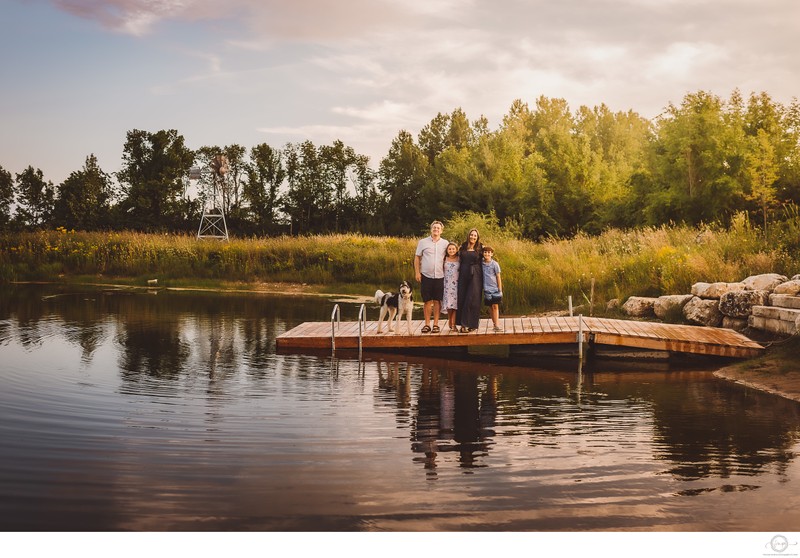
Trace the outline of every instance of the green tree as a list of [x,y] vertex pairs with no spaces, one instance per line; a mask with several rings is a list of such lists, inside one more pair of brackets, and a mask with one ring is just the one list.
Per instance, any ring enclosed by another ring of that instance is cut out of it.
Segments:
[[575,134],[582,139],[585,164],[589,165],[591,180],[587,181],[588,194],[592,199],[596,209],[597,229],[601,230],[610,226],[618,227],[630,226],[626,204],[631,195],[631,177],[645,168],[647,150],[651,137],[650,123],[632,111],[612,113],[605,104],[592,108],[581,106],[576,115]]
[[9,227],[11,220],[11,206],[14,201],[14,181],[10,172],[0,166],[0,230],[4,230]]
[[52,217],[54,202],[54,188],[50,181],[45,182],[42,171],[38,169],[34,170],[32,166],[28,166],[23,172],[16,175],[18,205],[16,211],[16,218],[21,225],[29,227],[41,227],[48,224]]
[[436,159],[444,150],[448,145],[448,139],[450,128],[450,118],[447,114],[438,113],[436,117],[432,119],[430,123],[423,127],[418,135],[418,140],[419,148],[427,158],[429,164],[433,165]]
[[375,234],[383,233],[383,224],[378,218],[382,199],[376,188],[376,173],[369,167],[369,156],[358,154],[354,161],[350,173],[350,178],[355,188],[355,197],[353,201],[353,207],[355,214],[352,218],[352,222],[358,231]]
[[750,182],[750,189],[746,199],[756,202],[762,213],[763,217],[764,234],[767,234],[767,227],[768,211],[775,205],[776,199],[775,183],[778,177],[778,167],[775,157],[775,150],[765,129],[759,128],[753,141],[753,147],[747,160],[746,173]]
[[587,136],[576,133],[576,124],[565,100],[541,97],[537,100],[536,109],[529,120],[529,131],[533,141],[534,151],[541,156],[541,166],[545,174],[548,188],[551,192],[553,203],[549,211],[556,229],[550,233],[558,235],[575,233],[582,229],[588,229],[592,232],[597,231],[595,200],[592,195],[592,191],[596,190],[598,178],[595,157],[591,150]]
[[287,144],[284,150],[288,190],[282,198],[282,208],[291,220],[293,234],[308,234],[327,231],[328,216],[330,215],[333,196],[333,190],[327,180],[327,175],[318,150],[312,142],[306,141],[300,144]]
[[249,206],[250,212],[253,216],[258,230],[263,234],[275,229],[276,223],[276,213],[279,190],[286,176],[281,151],[271,148],[266,142],[253,147],[250,151],[250,161],[246,169],[247,179],[244,185],[243,195]]
[[194,161],[194,153],[185,146],[184,138],[175,130],[163,130],[153,133],[140,130],[127,131],[123,155],[123,165],[117,176],[124,196],[119,206],[122,214],[126,216],[126,225],[134,229],[159,230],[171,228],[186,228],[188,215],[182,214],[182,206],[179,199],[185,190],[184,180]]
[[335,140],[331,146],[324,145],[319,148],[319,157],[327,183],[332,186],[333,194],[332,206],[333,220],[331,227],[333,231],[339,232],[343,224],[342,221],[351,208],[350,204],[351,200],[347,189],[348,179],[348,170],[355,164],[356,154],[353,148],[345,145],[341,140]]
[[[236,219],[241,219],[240,213],[242,202],[243,185],[248,169],[245,159],[247,152],[245,148],[237,144],[233,144],[224,147],[214,146],[204,146],[195,151],[195,164],[199,164],[200,172],[200,178],[198,182],[204,199],[211,197],[217,187],[218,203],[222,206],[220,208],[226,215]],[[217,173],[220,158],[224,158],[224,174]]]
[[781,201],[800,204],[800,101],[794,97],[785,111],[782,124],[785,135],[784,141],[787,146],[787,152],[783,159],[778,159],[780,167],[780,176],[776,188],[779,192]]
[[53,221],[55,225],[60,225],[70,229],[93,230],[110,225],[110,203],[113,193],[110,176],[101,169],[94,154],[86,158],[83,169],[71,173],[65,181],[58,186],[55,204]]
[[421,148],[417,145],[409,132],[401,130],[391,144],[387,156],[380,161],[378,175],[378,188],[385,198],[385,208],[382,212],[386,219],[385,230],[391,234],[412,234],[417,232],[422,224],[417,207],[417,199],[424,184],[429,165],[429,160]]
[[687,94],[680,107],[670,104],[657,123],[656,138],[652,146],[653,156],[651,169],[654,188],[648,197],[648,211],[652,219],[659,223],[678,221],[696,224],[703,222],[726,221],[735,212],[743,208],[743,185],[731,163],[741,155],[737,144],[727,141],[732,132],[725,114],[725,106],[720,98],[705,92]]

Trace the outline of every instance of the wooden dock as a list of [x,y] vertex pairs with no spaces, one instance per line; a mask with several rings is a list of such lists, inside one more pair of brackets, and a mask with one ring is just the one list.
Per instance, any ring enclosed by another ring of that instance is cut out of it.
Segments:
[[761,345],[730,329],[590,317],[501,317],[502,332],[494,332],[491,321],[483,318],[478,329],[469,333],[452,332],[440,319],[441,333],[421,333],[423,320],[412,320],[412,333],[408,335],[405,322],[401,324],[399,333],[388,333],[384,327],[383,333],[376,333],[377,321],[332,323],[328,322],[306,322],[276,337],[277,350],[327,349],[358,349],[360,344],[362,349],[411,349],[443,347],[509,345],[577,344],[580,331],[585,345],[600,345],[737,358],[750,358],[760,355],[764,349]]

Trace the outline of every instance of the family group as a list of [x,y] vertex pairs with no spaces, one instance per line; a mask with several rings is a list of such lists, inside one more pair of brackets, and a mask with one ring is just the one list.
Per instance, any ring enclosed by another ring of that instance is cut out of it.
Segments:
[[439,333],[439,314],[447,314],[449,329],[468,334],[479,327],[481,300],[489,309],[495,332],[502,331],[499,322],[499,307],[502,300],[501,266],[493,258],[495,250],[482,244],[477,228],[470,230],[465,241],[459,246],[442,238],[444,226],[440,221],[434,221],[430,228],[431,235],[418,242],[414,258],[415,278],[421,285],[425,326],[421,329],[422,333]]

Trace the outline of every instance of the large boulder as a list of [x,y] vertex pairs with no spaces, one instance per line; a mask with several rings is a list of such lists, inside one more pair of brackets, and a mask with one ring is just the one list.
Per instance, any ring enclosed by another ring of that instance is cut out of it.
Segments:
[[796,279],[793,279],[786,282],[779,284],[773,288],[773,294],[783,294],[791,296],[797,296],[800,291],[800,280]]
[[768,273],[766,274],[754,275],[746,278],[742,282],[747,290],[762,290],[771,291],[778,285],[789,280],[787,277],[776,273]]
[[722,321],[723,315],[719,309],[719,301],[711,299],[702,299],[698,297],[694,297],[683,307],[683,316],[690,322],[702,325],[714,327],[719,327]]
[[693,297],[693,295],[666,295],[658,297],[654,304],[654,314],[660,319],[664,319],[673,313],[681,314],[683,308]]
[[738,318],[747,318],[752,312],[752,306],[761,306],[769,304],[769,291],[761,290],[752,291],[728,292],[721,297],[719,303],[719,309],[722,314],[729,317]]
[[626,314],[632,317],[651,317],[655,316],[654,310],[654,306],[657,299],[652,297],[643,297],[631,296],[621,307],[622,311]]
[[743,291],[745,287],[744,283],[737,283],[715,282],[713,283],[699,282],[692,285],[691,294],[697,297],[707,299],[720,299],[726,292]]

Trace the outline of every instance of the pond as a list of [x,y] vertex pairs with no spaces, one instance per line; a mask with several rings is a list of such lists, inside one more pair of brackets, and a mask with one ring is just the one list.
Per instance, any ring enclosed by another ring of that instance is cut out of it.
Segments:
[[[333,301],[316,297],[16,285],[3,287],[0,304],[0,524],[3,531],[567,531],[598,530],[655,531],[795,531],[800,523],[800,512],[788,495],[800,478],[800,405],[715,379],[709,370],[609,371],[579,374],[573,369],[549,369],[534,361],[523,365],[479,360],[393,354],[276,354],[274,337],[306,320],[329,320]],[[343,321],[357,318],[358,306],[343,303]]]

